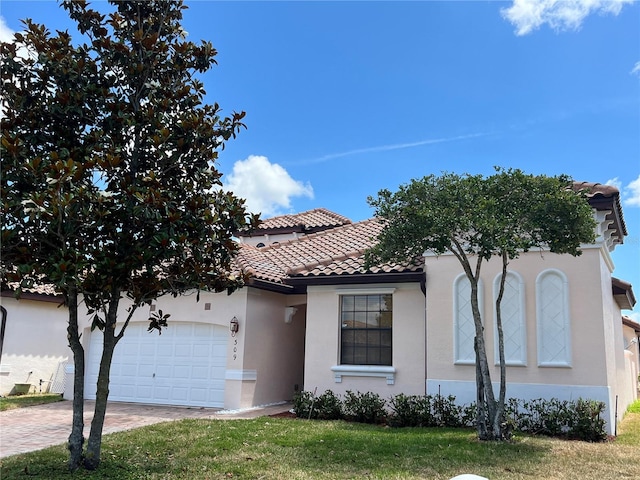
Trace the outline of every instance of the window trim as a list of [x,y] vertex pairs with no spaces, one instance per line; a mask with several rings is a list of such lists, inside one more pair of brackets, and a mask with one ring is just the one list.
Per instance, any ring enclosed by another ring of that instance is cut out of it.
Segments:
[[[538,367],[559,367],[572,368],[572,349],[571,338],[572,334],[571,327],[571,314],[569,297],[570,295],[568,278],[564,272],[558,269],[550,268],[539,273],[536,279],[536,319],[537,341],[537,363]],[[543,280],[550,275],[555,275],[561,278],[562,284],[562,301],[564,329],[564,345],[566,352],[566,358],[562,361],[546,361],[542,359],[542,348],[544,337],[543,325],[542,300],[543,298],[541,288]]]
[[367,377],[375,377],[386,378],[386,383],[389,385],[394,385],[396,369],[392,366],[372,365],[352,365],[347,364],[343,365],[336,365],[331,367],[331,370],[334,374],[334,379],[335,383],[342,383],[342,376]]
[[[374,287],[372,288],[337,288],[335,291],[338,297],[338,309],[337,313],[338,329],[338,351],[337,364],[331,367],[334,377],[335,383],[342,383],[342,378],[346,376],[359,377],[371,377],[386,378],[387,385],[395,385],[396,368],[391,365],[370,365],[340,364],[341,356],[342,333],[341,322],[341,308],[342,296],[353,295],[393,295],[396,290],[396,287]],[[393,325],[392,327],[392,364],[393,362]]]
[[[454,365],[475,365],[476,363],[474,350],[473,360],[469,360],[465,358],[460,359],[460,353],[458,333],[459,320],[458,311],[459,302],[458,301],[458,285],[463,281],[469,282],[470,286],[470,281],[465,273],[460,273],[454,280],[452,285],[453,299],[453,309],[452,313],[453,317],[453,361]],[[483,279],[478,279],[478,304],[481,315],[482,322],[484,325],[484,288]],[[474,323],[474,339],[475,337],[475,321]]]
[[[512,359],[506,358],[506,351],[505,354],[505,364],[508,366],[527,366],[527,342],[526,319],[526,296],[524,280],[522,276],[517,272],[513,271],[507,271],[507,280],[509,276],[514,277],[518,283],[518,292],[517,290],[519,308],[518,317],[518,325],[520,329],[520,333],[521,355],[519,359]],[[494,306],[493,310],[494,318],[494,358],[496,366],[500,364],[499,353],[499,344],[497,322],[497,312],[495,308],[495,302],[497,299],[502,273],[499,273],[494,280],[493,302]]]

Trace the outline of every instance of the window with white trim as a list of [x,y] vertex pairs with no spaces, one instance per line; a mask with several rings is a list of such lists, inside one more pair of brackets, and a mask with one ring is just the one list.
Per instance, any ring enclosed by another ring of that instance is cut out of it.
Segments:
[[571,339],[569,299],[569,287],[566,275],[558,269],[548,269],[539,274],[536,280],[536,302],[538,353],[538,366],[571,366]]
[[340,359],[340,365],[392,365],[392,326],[393,298],[391,293],[383,294],[341,294],[340,301],[341,340]]
[[[458,364],[475,364],[475,355],[474,342],[476,334],[471,302],[471,284],[466,274],[461,274],[454,280],[453,291],[454,339],[454,362]],[[480,311],[482,312],[482,282],[478,283],[478,297]]]
[[[527,356],[526,339],[525,304],[525,295],[524,282],[521,276],[515,272],[507,272],[505,279],[504,290],[500,308],[504,343],[505,361],[507,365],[526,365]],[[499,357],[497,319],[494,310],[495,340],[495,363],[499,364]],[[498,274],[494,281],[494,305],[498,296],[502,274]]]

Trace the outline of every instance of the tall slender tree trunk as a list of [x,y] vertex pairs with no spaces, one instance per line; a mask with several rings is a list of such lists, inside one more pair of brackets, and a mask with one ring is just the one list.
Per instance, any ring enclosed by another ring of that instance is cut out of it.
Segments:
[[477,424],[478,435],[481,440],[493,440],[493,425],[495,421],[496,413],[496,403],[492,385],[489,366],[487,358],[485,341],[484,336],[484,330],[478,299],[478,283],[476,277],[471,282],[471,303],[476,333],[474,344],[476,353],[476,368],[477,394],[478,402],[477,407],[478,411],[477,416],[478,426]]
[[115,334],[118,307],[119,303],[119,291],[115,291],[109,303],[108,310],[106,314],[105,325],[103,332],[103,348],[98,375],[95,407],[88,441],[84,461],[84,466],[89,470],[94,470],[99,466],[101,458],[101,451],[102,435],[108,402],[110,371],[115,347],[119,339]]
[[506,440],[510,435],[506,428],[505,417],[506,383],[506,362],[504,348],[504,336],[501,312],[501,304],[503,296],[507,273],[508,259],[507,252],[502,252],[502,274],[500,282],[498,295],[496,299],[495,307],[496,315],[496,325],[498,336],[498,344],[500,371],[500,386],[499,397],[496,407],[496,414],[492,426],[494,439],[499,440]]
[[76,287],[71,287],[67,294],[67,300],[69,312],[69,318],[67,331],[69,344],[73,354],[74,364],[74,382],[72,426],[71,433],[68,440],[68,447],[70,454],[68,466],[71,471],[75,471],[82,463],[84,438],[83,434],[84,428],[84,385],[85,363],[84,350],[80,340],[80,334],[78,324],[78,297]]

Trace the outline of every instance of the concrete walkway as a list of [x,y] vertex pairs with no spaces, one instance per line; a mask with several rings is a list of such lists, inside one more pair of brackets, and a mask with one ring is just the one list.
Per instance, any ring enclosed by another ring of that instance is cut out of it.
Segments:
[[[66,442],[71,431],[72,417],[72,401],[64,401],[0,412],[0,458],[41,449]],[[181,407],[146,405],[115,402],[109,402],[103,432],[104,434],[136,428],[151,424],[188,418],[221,419],[232,419],[253,418],[285,412],[292,408],[292,404],[281,404],[235,411],[193,407]],[[86,401],[84,409],[85,438],[89,436],[90,424],[94,408],[95,401]]]

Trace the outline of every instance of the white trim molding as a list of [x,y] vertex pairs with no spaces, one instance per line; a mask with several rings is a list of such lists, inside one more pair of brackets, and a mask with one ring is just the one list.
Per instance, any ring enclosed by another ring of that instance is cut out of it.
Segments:
[[342,383],[342,376],[367,377],[377,377],[386,378],[387,384],[390,385],[394,385],[396,369],[392,366],[362,365],[337,365],[330,368],[334,374],[335,383]]
[[[509,366],[527,366],[527,346],[525,312],[525,288],[524,281],[521,275],[514,271],[507,271],[504,292],[501,304],[502,322],[505,345],[505,363]],[[496,366],[500,364],[498,343],[497,312],[494,307],[494,358]],[[494,306],[498,295],[502,273],[494,278],[493,293]]]
[[[453,296],[453,350],[454,356],[453,360],[455,365],[475,365],[475,350],[474,345],[476,333],[470,298],[471,284],[465,273],[461,273],[454,280],[452,288]],[[478,305],[482,317],[484,311],[483,292],[483,283],[481,278],[478,282]]]
[[389,287],[372,287],[370,288],[336,288],[335,291],[338,295],[376,295],[393,294],[397,288]]
[[536,277],[536,317],[537,339],[537,361],[539,367],[572,367],[571,330],[568,277],[559,269],[546,269]]

